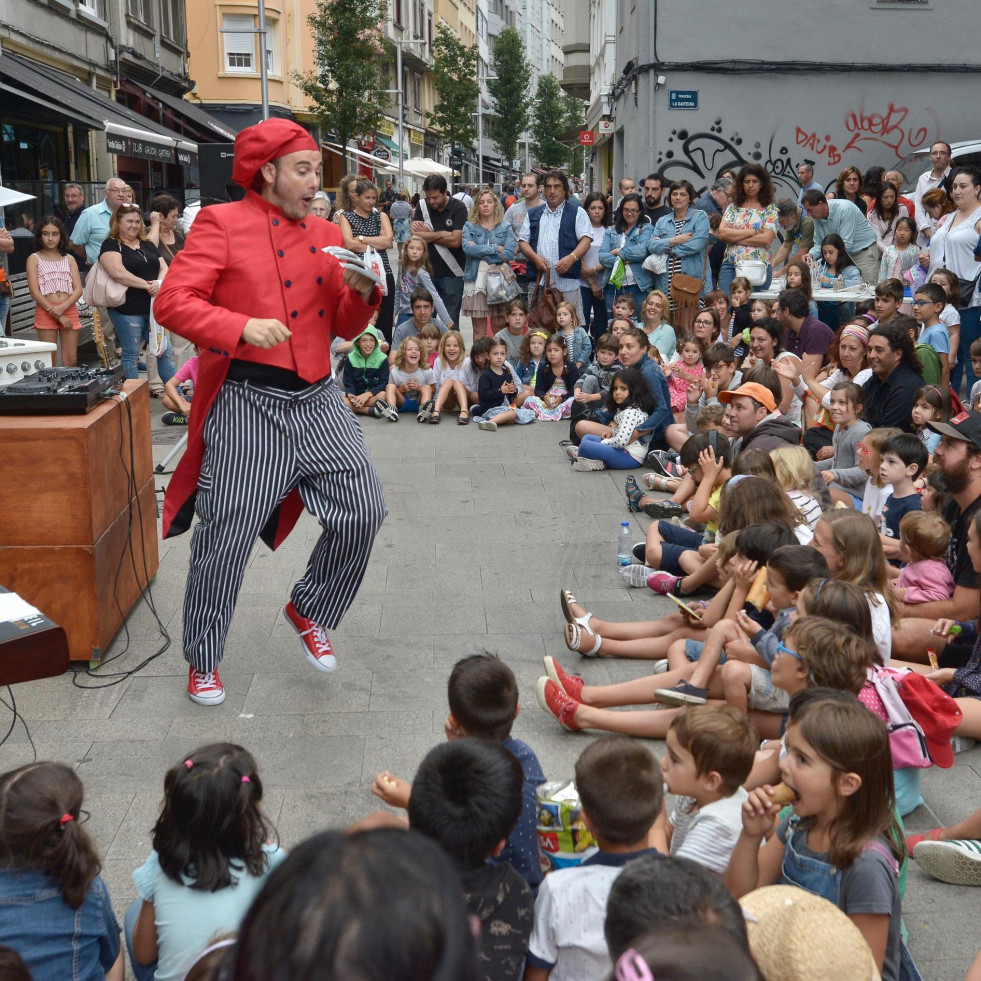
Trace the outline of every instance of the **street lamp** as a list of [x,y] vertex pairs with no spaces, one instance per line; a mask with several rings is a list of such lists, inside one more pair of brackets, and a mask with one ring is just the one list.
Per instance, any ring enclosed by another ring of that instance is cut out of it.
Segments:
[[483,95],[483,82],[490,80],[498,80],[498,76],[490,75],[480,75],[478,70],[477,123],[478,132],[477,141],[477,161],[478,175],[477,184],[479,188],[483,183],[483,164],[482,155],[483,123],[482,119],[483,115],[482,99]]

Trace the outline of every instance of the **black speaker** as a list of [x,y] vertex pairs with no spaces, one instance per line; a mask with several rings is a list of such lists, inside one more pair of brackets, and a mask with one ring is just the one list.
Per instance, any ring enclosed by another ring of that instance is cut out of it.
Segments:
[[217,203],[241,200],[244,196],[245,190],[232,182],[234,143],[206,144],[202,142],[199,146],[199,166],[202,206]]

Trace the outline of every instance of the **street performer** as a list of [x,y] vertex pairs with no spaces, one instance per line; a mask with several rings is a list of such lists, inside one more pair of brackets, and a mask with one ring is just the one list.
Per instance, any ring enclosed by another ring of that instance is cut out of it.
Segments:
[[201,209],[186,244],[171,266],[153,306],[157,321],[201,347],[200,366],[189,423],[188,447],[166,492],[163,520],[164,538],[184,533],[197,512],[184,602],[183,647],[189,666],[188,696],[199,705],[219,705],[226,695],[217,671],[251,548],[258,536],[274,550],[287,537],[305,505],[318,519],[323,529],[302,578],[295,584],[284,614],[300,635],[306,657],[319,671],[332,672],[337,664],[326,630],[337,626],[359,590],[375,536],[386,513],[380,481],[368,457],[358,423],[344,405],[331,376],[329,349],[332,333],[350,339],[361,333],[382,298],[372,282],[321,250],[344,244],[337,226],[307,215],[321,183],[321,155],[317,144],[301,126],[284,119],[272,119],[243,130],[235,140],[233,180],[247,190],[243,201]]

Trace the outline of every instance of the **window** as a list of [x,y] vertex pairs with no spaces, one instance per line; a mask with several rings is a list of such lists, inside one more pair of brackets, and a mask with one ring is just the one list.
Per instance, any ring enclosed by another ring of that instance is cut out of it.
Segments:
[[185,40],[184,7],[182,0],[160,0],[161,32],[164,37],[183,46]]
[[267,18],[266,23],[265,48],[266,50],[266,69],[268,74],[277,74],[276,48],[277,48],[276,41],[278,22],[272,21]]
[[150,28],[154,25],[152,0],[127,0],[127,14],[134,19]]
[[101,19],[105,20],[106,16],[104,4],[104,0],[78,0],[79,8]]
[[255,62],[255,21],[251,15],[224,14],[222,19],[225,59],[225,71],[229,73],[256,73],[257,69]]
[[396,25],[401,26],[403,25],[403,17],[402,0],[393,0],[393,19]]

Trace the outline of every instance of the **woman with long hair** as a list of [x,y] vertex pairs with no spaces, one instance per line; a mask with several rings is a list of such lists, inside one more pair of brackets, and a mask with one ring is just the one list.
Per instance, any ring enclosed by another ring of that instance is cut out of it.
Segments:
[[733,189],[732,202],[726,209],[715,236],[728,244],[720,271],[718,288],[728,294],[733,280],[737,276],[736,263],[745,260],[762,262],[767,266],[763,282],[754,284],[763,289],[768,287],[772,278],[772,261],[770,246],[776,236],[778,217],[771,176],[761,165],[750,163],[740,169]]
[[[605,297],[608,311],[612,312],[613,303],[620,294],[632,295],[637,309],[641,307],[644,297],[653,286],[654,276],[642,267],[646,258],[653,229],[644,219],[644,202],[640,194],[630,193],[623,197],[611,228],[607,228],[599,253],[599,261],[605,269]],[[618,267],[618,260],[622,260],[622,267]]]

